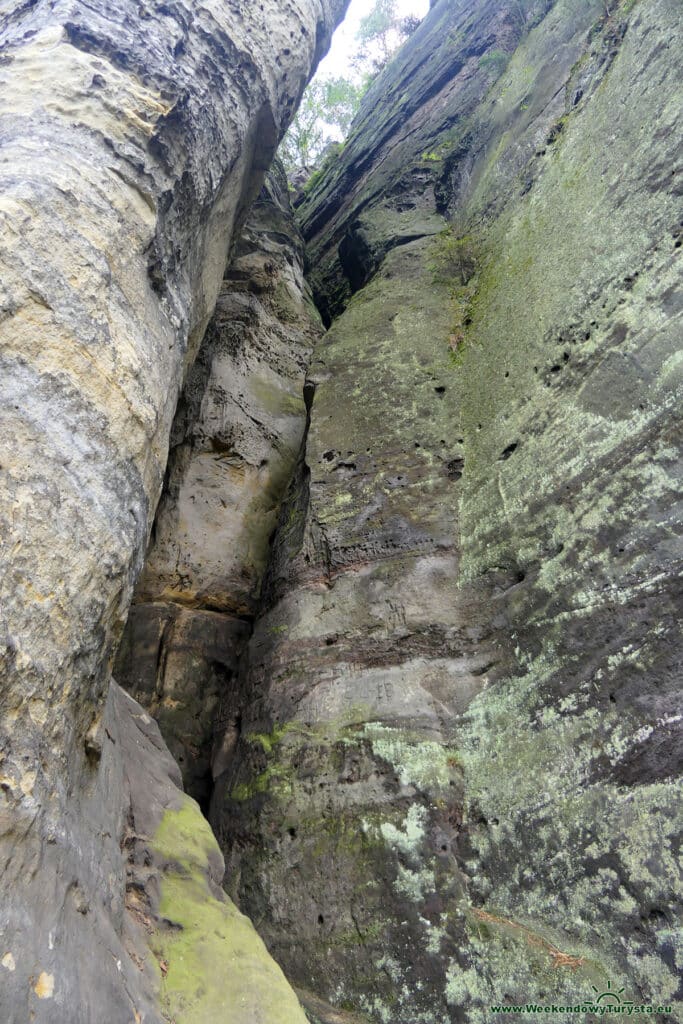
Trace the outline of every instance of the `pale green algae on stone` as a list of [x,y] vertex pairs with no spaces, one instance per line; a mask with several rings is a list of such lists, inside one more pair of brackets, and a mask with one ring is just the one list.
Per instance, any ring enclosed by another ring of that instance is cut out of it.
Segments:
[[[624,987],[625,998],[674,1002],[681,947],[675,924],[680,791],[670,782],[663,756],[646,763],[646,739],[674,722],[662,660],[668,607],[664,596],[643,604],[663,582],[658,559],[670,543],[663,514],[673,482],[669,418],[675,357],[666,327],[674,280],[675,195],[652,174],[674,136],[675,98],[666,46],[678,11],[671,0],[640,2],[626,27],[594,1],[559,0],[524,40],[470,123],[475,164],[450,231],[393,247],[370,282],[354,295],[315,352],[312,377],[317,385],[306,452],[310,478],[309,513],[334,548],[363,544],[375,528],[382,539],[399,519],[409,540],[424,535],[454,547],[457,557],[419,593],[440,593],[440,607],[411,611],[409,593],[423,578],[411,568],[411,550],[356,574],[348,590],[342,573],[323,592],[301,588],[268,614],[269,635],[280,629],[291,647],[259,662],[270,681],[300,641],[355,646],[312,669],[298,661],[292,678],[302,691],[343,689],[355,672],[370,694],[374,676],[410,638],[431,637],[418,653],[443,650],[451,635],[483,657],[472,666],[483,673],[438,727],[424,729],[376,704],[331,723],[333,702],[323,703],[324,719],[277,744],[253,732],[265,755],[233,801],[255,795],[253,860],[242,855],[240,884],[288,919],[263,919],[284,957],[293,932],[319,990],[337,1006],[361,1008],[375,1024],[487,1024],[495,1002],[575,1005],[611,984]],[[443,279],[449,241],[471,233],[476,240],[475,271],[467,285]],[[405,608],[402,622],[383,631],[376,608],[388,593]],[[399,683],[405,692],[425,666],[406,654]],[[290,910],[297,884],[284,862],[306,866],[302,900]],[[371,240],[395,228],[362,210]],[[272,708],[287,718],[286,686],[279,682]],[[558,1024],[579,1018],[558,1012]]]
[[[459,738],[470,817],[482,816],[485,827],[470,821],[469,883],[492,915],[513,920],[584,960],[604,980],[618,977],[628,993],[674,1004],[682,962],[675,913],[679,875],[680,787],[662,761],[650,776],[640,767],[634,780],[618,772],[650,738],[676,720],[671,712],[651,713],[626,692],[631,678],[640,678],[639,691],[649,687],[653,708],[664,706],[666,675],[656,684],[667,606],[662,594],[669,541],[664,512],[676,493],[667,426],[675,401],[673,332],[666,328],[664,297],[678,279],[671,228],[677,214],[674,190],[641,185],[654,161],[651,128],[642,129],[645,112],[656,118],[660,164],[670,164],[666,146],[675,134],[674,91],[661,87],[671,72],[660,59],[680,12],[666,0],[641,5],[589,107],[571,111],[530,192],[491,227],[472,305],[472,322],[459,368],[466,467],[461,492],[463,578],[476,581],[495,565],[517,564],[527,573],[528,602],[516,612],[522,635],[510,634],[517,671],[474,699],[462,721]],[[519,932],[473,923],[472,970],[453,969],[448,992],[451,1005],[471,1001],[470,1024],[488,1020],[485,1004],[504,990],[538,995],[536,951]],[[550,970],[553,996],[587,991],[581,976]],[[636,634],[637,613],[649,598],[656,612]],[[621,622],[625,644],[618,649],[603,625]],[[572,629],[582,636],[583,648],[565,642]],[[617,557],[629,551],[628,572]]]
[[184,1024],[306,1024],[306,1018],[293,991],[250,922],[227,897],[220,899],[212,892],[208,877],[210,863],[222,860],[218,845],[197,804],[186,796],[179,809],[166,811],[151,845],[163,868],[158,916],[169,922],[168,927],[157,931],[150,944],[161,965],[161,1005],[169,1020]]

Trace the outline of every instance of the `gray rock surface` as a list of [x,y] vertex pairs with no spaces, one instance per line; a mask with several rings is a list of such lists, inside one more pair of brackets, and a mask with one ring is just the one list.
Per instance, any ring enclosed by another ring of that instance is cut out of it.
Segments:
[[674,513],[680,480],[680,222],[678,76],[671,40],[680,38],[680,8],[673,2],[492,4],[441,1],[369,92],[345,148],[300,207],[314,292],[331,329],[316,350],[311,375],[317,385],[306,448],[275,543],[264,606],[240,674],[245,711],[238,751],[213,795],[212,820],[226,855],[229,887],[296,984],[337,1008],[380,1024],[485,1023],[497,1002],[569,1005],[623,985],[623,999],[680,1009],[680,638],[676,624],[681,546]]
[[[161,1024],[168,1021],[217,1022],[272,1021],[276,1024],[306,1024],[297,999],[250,923],[226,898],[220,887],[224,866],[218,846],[196,803],[182,792],[180,773],[150,715],[112,681],[103,715],[103,742],[99,771],[92,786],[61,821],[33,861],[26,857],[27,841],[17,835],[17,853],[24,856],[24,884],[3,890],[3,912],[14,927],[3,931],[0,988],[3,1021],[34,1020]],[[84,829],[84,821],[94,826],[92,833]],[[16,993],[24,993],[22,1005]]]
[[[142,975],[134,985],[122,941],[124,910],[120,826],[125,803],[104,775],[124,771],[116,753],[103,762],[107,738],[104,708],[111,662],[140,568],[166,465],[170,429],[180,387],[215,305],[231,240],[261,186],[275,146],[345,4],[326,0],[248,5],[233,3],[147,5],[118,0],[99,10],[76,0],[41,1],[6,11],[0,30],[2,185],[0,232],[0,338],[2,389],[0,412],[0,514],[2,598],[0,621],[3,891],[12,894],[1,906],[3,943],[1,1017],[9,1022],[69,1020],[74,1022],[156,1020],[152,997]],[[69,901],[104,909],[70,918]],[[81,927],[56,927],[61,919]]]
[[[115,669],[115,677],[154,715],[182,769],[186,790],[207,807],[215,774],[224,771],[221,763],[232,749],[240,712],[236,699],[237,665],[255,614],[282,499],[295,468],[306,425],[305,376],[314,345],[322,331],[303,276],[303,244],[293,219],[284,172],[278,165],[270,173],[226,271],[215,312],[181,397],[172,433],[168,468],[144,571],[139,582]],[[213,737],[223,729],[226,739],[213,751]]]
[[[301,277],[301,249],[272,178],[224,275],[225,257],[336,12],[318,3],[133,6],[120,0],[103,15],[61,0],[17,8],[2,26],[2,352],[2,676],[0,1016],[4,1022],[303,1024],[303,1010],[249,923],[220,890],[222,855],[161,739],[153,714],[210,817],[227,862],[226,888],[281,964],[314,1024],[488,1024],[498,1003],[577,1004],[612,986],[630,1001],[672,1007],[650,1018],[671,1021],[681,1009],[680,872],[680,538],[674,513],[680,474],[680,218],[678,92],[680,6],[673,1],[435,0],[423,24],[369,91],[349,140],[299,206],[313,291],[330,331],[316,344],[302,403],[307,360],[316,333]],[[172,458],[116,674],[146,706],[142,708],[108,678],[162,485],[170,436]]]

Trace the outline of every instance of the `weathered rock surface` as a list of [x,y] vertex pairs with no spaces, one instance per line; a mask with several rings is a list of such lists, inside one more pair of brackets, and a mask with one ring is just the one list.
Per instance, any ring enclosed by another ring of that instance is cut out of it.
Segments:
[[[103,716],[104,738],[99,771],[90,789],[49,837],[39,863],[27,861],[24,885],[3,890],[3,912],[14,927],[3,931],[0,990],[3,1020],[35,1020],[43,1013],[51,1021],[235,1021],[265,1019],[288,1024],[303,1024],[305,1018],[280,969],[273,962],[249,921],[238,913],[222,892],[223,860],[210,829],[195,802],[180,790],[180,774],[149,714],[112,682]],[[26,992],[23,1015],[13,1009],[13,992]],[[32,913],[27,915],[26,885],[30,886]],[[89,834],[83,827],[84,818],[99,830]],[[78,838],[78,858],[68,844]],[[102,841],[112,829],[116,844]],[[94,950],[85,946],[97,939]]]
[[[109,693],[117,721],[115,740],[120,743],[124,767],[123,780],[129,803],[123,847],[128,856],[126,894],[129,932],[135,933],[131,920],[137,925],[137,943],[126,948],[138,970],[149,970],[156,980],[157,997],[163,1019],[193,1022],[220,1021],[237,1022],[266,1020],[284,1024],[303,1024],[305,1017],[282,972],[272,960],[250,921],[238,912],[220,887],[224,871],[223,859],[215,839],[197,804],[179,789],[179,770],[165,747],[157,726],[145,711],[113,682]],[[146,942],[138,941],[141,932]]]
[[[103,710],[112,659],[142,560],[165,468],[170,428],[183,375],[191,364],[218,295],[229,245],[259,189],[282,131],[344,5],[340,0],[252,4],[233,3],[144,5],[118,0],[99,10],[74,0],[17,5],[4,15],[0,33],[2,196],[0,203],[0,341],[2,366],[0,519],[2,592],[0,627],[3,893],[0,1016],[7,1022],[162,1019],[145,975],[132,967],[124,948],[124,867],[119,844],[126,801],[111,779],[123,771],[121,744],[104,758],[109,741]],[[226,1019],[222,1009],[178,1011],[177,1019]],[[263,1019],[282,1019],[270,1013],[266,980]]]
[[[306,425],[305,377],[313,348],[322,331],[303,277],[303,244],[293,220],[283,170],[276,165],[254,207],[227,270],[215,312],[181,397],[172,433],[168,468],[145,567],[138,585],[114,676],[154,715],[182,769],[186,789],[206,807],[213,786],[212,754],[219,774],[233,747],[240,711],[235,701],[238,659],[250,633],[281,503],[296,465]],[[224,750],[212,750],[214,734],[221,724],[228,729]]]
[[[462,817],[462,775],[453,745],[453,722],[486,682],[486,665],[495,659],[479,609],[457,592],[459,554],[451,498],[459,473],[459,445],[452,433],[454,391],[440,391],[448,374],[448,292],[436,286],[423,260],[426,243],[417,242],[390,253],[380,274],[352,302],[320,347],[313,371],[317,384],[304,467],[285,511],[269,583],[277,603],[258,620],[243,675],[242,737],[233,763],[216,785],[212,819],[227,855],[231,893],[249,907],[271,949],[293,980],[346,1008],[390,1007],[396,991],[410,990],[409,1013],[439,1012],[432,987],[417,988],[435,969],[425,951],[406,938],[408,923],[422,931],[416,911],[408,914],[404,894],[429,889],[431,876],[413,862],[438,841],[450,851],[440,855],[447,886],[463,886],[449,847]],[[395,866],[387,857],[381,836],[405,854],[405,872],[396,879]],[[408,971],[398,988],[392,967],[397,947]],[[423,339],[417,356],[415,338]]]
[[[443,194],[443,180],[453,162],[460,158],[469,170],[474,160],[472,124],[476,123],[482,133],[496,134],[496,125],[480,116],[480,107],[491,87],[492,71],[485,58],[514,50],[523,30],[511,5],[500,4],[492,0],[479,0],[476,5],[440,2],[368,91],[340,158],[332,163],[327,174],[320,176],[297,211],[307,245],[311,281],[317,304],[326,322],[341,313],[349,297],[369,280],[390,248],[443,230],[449,196]],[[524,4],[530,19],[537,19],[550,4],[548,0]]]
[[[673,1],[436,0],[426,21],[369,92],[351,138],[300,206],[314,293],[330,331],[316,347],[306,393],[311,419],[305,440],[304,374],[316,330],[307,310],[300,253],[276,178],[270,180],[224,280],[225,255],[341,4],[109,5],[106,16],[63,0],[19,7],[3,22],[2,306],[2,686],[0,1015],[3,1021],[304,1023],[303,1011],[253,929],[221,892],[222,857],[151,719],[157,717],[193,793],[207,806],[228,865],[227,887],[295,984],[310,1020],[324,1024],[484,1024],[497,1003],[577,1003],[612,985],[633,1001],[680,1007],[680,663],[675,572],[681,549],[673,514],[678,464],[680,187],[676,178],[679,6]],[[109,671],[160,494],[176,401],[184,382],[162,499],[116,673],[146,708],[109,683]]]
[[680,297],[676,264],[680,243],[674,38],[680,38],[680,8],[670,0],[605,7],[602,3],[473,4],[441,0],[392,66],[374,83],[344,151],[301,205],[315,295],[332,327],[316,351],[311,376],[316,385],[307,444],[278,529],[264,602],[239,678],[244,709],[239,749],[213,793],[212,818],[228,864],[228,887],[297,985],[344,1012],[391,1024],[489,1021],[496,1002],[574,1004],[612,985],[637,1003],[673,1006],[680,998],[680,882],[676,861],[680,832],[680,648],[675,626],[679,545],[672,513],[677,482]]

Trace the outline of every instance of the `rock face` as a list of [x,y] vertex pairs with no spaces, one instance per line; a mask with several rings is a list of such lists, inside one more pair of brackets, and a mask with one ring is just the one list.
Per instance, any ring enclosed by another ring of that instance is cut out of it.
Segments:
[[[215,312],[182,394],[171,437],[171,453],[145,569],[139,582],[115,669],[115,677],[154,715],[182,769],[186,789],[206,807],[213,784],[211,757],[222,772],[221,760],[233,749],[240,713],[235,701],[238,658],[251,631],[279,509],[296,465],[306,426],[305,375],[321,328],[303,277],[303,244],[290,209],[284,172],[278,165],[269,176],[226,272]],[[211,749],[215,731],[227,728],[221,749]]]
[[[101,13],[76,0],[19,5],[2,19],[2,154],[0,336],[2,366],[0,519],[2,580],[0,623],[3,902],[0,1004],[2,1021],[158,1021],[165,1010],[125,948],[125,860],[120,847],[131,798],[116,781],[124,770],[124,739],[110,729],[104,709],[111,662],[142,560],[162,482],[177,397],[217,299],[230,241],[259,190],[277,142],[345,4],[339,0],[306,0],[302,3],[144,5],[116,0]],[[179,1020],[245,1019],[237,1002],[228,1010],[202,1003],[220,984],[198,946],[194,954],[207,970],[185,996]],[[165,836],[162,844],[187,871],[177,873],[177,887],[193,899],[205,884],[193,870],[203,855],[204,840],[182,852]],[[299,1009],[270,1011],[267,990],[258,1013],[265,1019],[302,1019]],[[171,952],[165,985],[175,987]],[[152,838],[155,821],[135,823]]]
[[[675,264],[682,240],[676,167],[679,6],[674,0],[437,0],[407,46],[371,87],[349,139],[299,206],[313,293],[329,332],[321,339],[302,278],[302,250],[276,169],[224,269],[305,80],[324,47],[343,2],[108,4],[105,16],[74,0],[18,6],[2,23],[1,378],[2,683],[0,1016],[3,1022],[304,1024],[304,1012],[266,948],[279,960],[315,1024],[485,1024],[498,1004],[572,1005],[601,994],[680,1010],[680,765],[675,518],[681,301]],[[220,890],[222,854],[162,740],[153,715],[177,758],[187,787],[207,808],[227,866],[226,887],[265,941]],[[147,545],[148,555],[114,671],[133,697],[110,681],[110,670]]]
[[315,388],[308,439],[279,526],[259,617],[240,671],[242,730],[235,755],[216,785],[210,814],[228,863],[227,886],[293,981],[337,1009],[308,1002],[317,1019],[336,1021],[347,1012],[377,1024],[488,1022],[495,1003],[574,1004],[612,986],[637,1003],[672,1006],[680,999],[679,881],[675,862],[681,805],[675,567],[680,551],[671,510],[676,487],[676,337],[681,307],[675,268],[681,240],[675,176],[677,73],[670,46],[680,29],[680,10],[672,0],[618,4],[451,2],[440,0],[393,64],[373,84],[343,152],[300,206],[315,296],[330,330],[316,350],[310,376]]
[[[459,556],[451,496],[461,471],[458,440],[452,436],[455,393],[444,385],[450,371],[444,339],[448,330],[448,292],[435,286],[423,259],[428,243],[418,241],[391,252],[380,273],[331,328],[313,366],[317,384],[304,465],[285,511],[269,582],[272,605],[258,620],[243,670],[242,738],[233,763],[216,785],[212,817],[227,856],[231,893],[249,908],[276,957],[299,985],[319,992],[340,1005],[374,1011],[406,986],[408,1021],[418,1012],[442,1012],[425,982],[439,966],[406,937],[408,921],[422,934],[423,928],[406,897],[433,899],[435,848],[444,885],[458,892],[463,883],[450,850],[462,817],[463,784],[453,724],[485,682],[492,659],[491,628],[480,608],[457,590]],[[401,950],[403,976],[397,988],[397,950]],[[393,854],[403,858],[398,876]]]

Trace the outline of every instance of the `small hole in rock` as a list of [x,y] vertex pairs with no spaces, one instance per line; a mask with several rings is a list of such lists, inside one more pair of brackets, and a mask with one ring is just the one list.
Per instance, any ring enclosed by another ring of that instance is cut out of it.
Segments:
[[324,916],[321,914],[319,914],[318,917],[318,923],[319,925],[323,925],[324,923]]
[[510,458],[510,457],[518,447],[518,443],[514,442],[506,447],[499,457],[499,461],[504,461]]
[[461,458],[457,458],[448,462],[446,466],[446,472],[449,479],[456,481],[462,478],[464,466],[464,460]]

